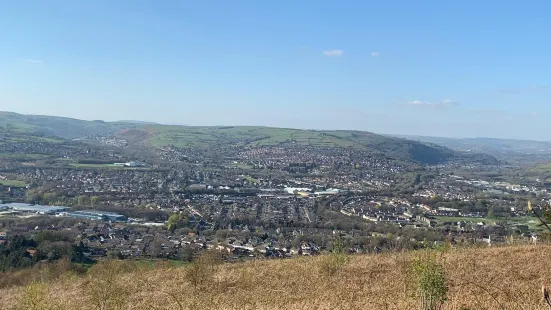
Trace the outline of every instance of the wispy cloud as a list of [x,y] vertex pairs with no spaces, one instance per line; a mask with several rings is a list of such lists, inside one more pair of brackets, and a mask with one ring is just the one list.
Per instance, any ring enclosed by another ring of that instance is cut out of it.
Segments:
[[415,100],[407,102],[407,105],[417,107],[442,107],[447,106],[458,105],[458,103],[452,100],[447,99],[439,102],[432,102],[417,100]]
[[43,61],[39,59],[24,58],[20,58],[20,61],[22,61],[26,63],[33,64],[43,64]]
[[369,54],[373,57],[377,57],[380,56],[380,53],[378,52],[372,52]]
[[457,105],[459,104],[455,101],[447,99],[443,100],[439,103],[442,105]]
[[426,102],[418,100],[412,100],[414,101],[410,101],[406,104],[411,105],[417,105],[419,106],[424,105],[428,105],[431,103],[427,102]]
[[343,55],[344,54],[344,50],[338,49],[333,49],[331,50],[327,50],[322,52],[323,55],[329,57],[339,57]]

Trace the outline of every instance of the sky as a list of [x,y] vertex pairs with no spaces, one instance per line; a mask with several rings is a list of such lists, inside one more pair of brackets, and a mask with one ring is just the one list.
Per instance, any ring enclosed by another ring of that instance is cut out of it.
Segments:
[[261,1],[255,0],[161,0],[90,0],[84,1],[58,0],[0,1],[0,110],[29,114],[53,115],[92,120],[138,120],[172,124],[201,125],[257,125],[312,129],[341,129],[364,130],[379,133],[458,137],[490,137],[549,140],[551,108],[551,17],[551,1],[464,0],[460,1],[422,0],[350,1],[300,0]]

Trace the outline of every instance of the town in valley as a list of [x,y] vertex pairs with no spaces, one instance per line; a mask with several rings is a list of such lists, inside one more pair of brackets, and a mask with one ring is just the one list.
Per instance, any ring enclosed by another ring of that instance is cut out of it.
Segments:
[[[502,152],[475,153],[456,150],[425,141],[353,131],[313,131],[258,127],[182,127],[142,124],[71,121],[75,131],[41,132],[40,127],[28,129],[32,116],[5,113],[0,121],[0,246],[16,235],[28,240],[41,240],[22,254],[30,261],[53,260],[68,255],[82,262],[107,258],[190,261],[204,250],[215,249],[225,253],[228,261],[277,258],[318,254],[331,250],[337,238],[349,253],[374,253],[442,244],[457,246],[536,242],[541,228],[540,222],[527,207],[529,201],[542,211],[551,200],[551,169],[548,163],[551,147],[538,153],[516,153],[513,145],[505,157]],[[58,120],[52,116],[49,120],[54,128]],[[525,161],[521,164],[514,159],[520,157]]]

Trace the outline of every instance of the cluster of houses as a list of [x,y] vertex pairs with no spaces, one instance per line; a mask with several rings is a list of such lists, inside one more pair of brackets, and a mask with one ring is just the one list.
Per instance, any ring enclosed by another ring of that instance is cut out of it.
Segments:
[[[406,183],[407,196],[396,194],[398,178],[410,171],[408,165],[383,156],[352,148],[318,147],[288,143],[279,146],[223,145],[211,149],[166,147],[156,149],[152,156],[148,153],[129,157],[113,146],[124,148],[127,141],[98,136],[99,142],[110,147],[93,147],[78,141],[60,145],[43,142],[15,142],[0,145],[0,153],[43,154],[49,158],[64,159],[54,162],[3,160],[0,172],[25,181],[29,187],[2,189],[7,198],[17,202],[37,200],[44,205],[16,204],[0,206],[0,216],[29,216],[46,215],[72,219],[86,223],[67,228],[76,233],[90,250],[91,255],[104,255],[114,251],[124,256],[181,256],[187,251],[215,248],[238,257],[261,255],[272,257],[317,254],[321,246],[311,240],[301,240],[301,244],[287,245],[294,234],[288,230],[286,234],[278,233],[277,229],[321,229],[318,235],[327,234],[327,227],[351,219],[352,227],[365,226],[392,230],[408,226],[440,232],[442,227],[451,226],[460,232],[471,224],[455,219],[447,226],[441,217],[482,217],[487,215],[479,210],[466,212],[451,205],[434,205],[425,201],[475,202],[477,194],[489,190],[508,192],[530,191],[545,192],[534,187],[467,179],[435,170],[434,176],[422,182]],[[190,231],[175,233],[164,230],[168,216],[179,212],[190,214],[195,218],[187,224]],[[268,232],[287,242],[249,238],[211,238],[204,235],[205,230],[238,232],[249,236]],[[65,164],[77,158],[90,158],[113,162],[115,166],[104,169]],[[157,212],[154,220],[134,226],[129,212],[144,210]],[[474,228],[487,230],[484,220],[474,222]],[[127,169],[141,166],[148,161],[148,169]],[[122,210],[113,213],[101,210]],[[491,201],[496,206],[503,201]],[[73,209],[61,206],[80,206]],[[320,208],[330,212],[319,213]]]

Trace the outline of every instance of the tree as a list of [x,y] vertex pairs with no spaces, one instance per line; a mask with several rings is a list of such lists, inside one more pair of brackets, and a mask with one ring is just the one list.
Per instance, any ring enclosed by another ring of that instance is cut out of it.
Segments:
[[124,257],[120,251],[118,250],[109,250],[107,253],[107,257],[111,259],[123,259]]
[[190,262],[193,260],[194,252],[192,248],[188,245],[186,245],[179,250],[179,255],[181,260],[186,262]]
[[414,182],[414,185],[417,185],[421,183],[421,176],[420,174],[416,174]]
[[177,226],[180,221],[180,215],[178,214],[174,214],[170,216],[168,220],[168,230],[171,231],[172,231],[177,228]]
[[44,193],[42,196],[42,201],[47,204],[54,203],[57,199],[57,195],[54,193]]
[[100,199],[98,196],[92,196],[91,199],[91,204],[92,206],[96,206],[99,203]]
[[28,190],[25,196],[25,201],[28,203],[35,203],[39,201],[40,200],[40,196],[37,192],[33,190]]
[[72,247],[72,251],[71,255],[72,259],[73,260],[79,263],[82,263],[84,260],[84,254],[83,250],[85,247],[84,243],[81,240],[78,245],[73,245]]
[[88,196],[84,195],[80,195],[82,196],[78,196],[77,201],[78,204],[80,205],[84,205],[88,204],[89,199]]
[[489,208],[487,213],[487,217],[490,218],[495,218],[495,212],[493,208]]
[[14,269],[26,268],[32,266],[33,262],[32,258],[30,254],[26,249],[36,246],[36,243],[32,240],[26,239],[24,236],[16,235],[8,239],[7,246],[0,247],[0,271],[3,272]]

